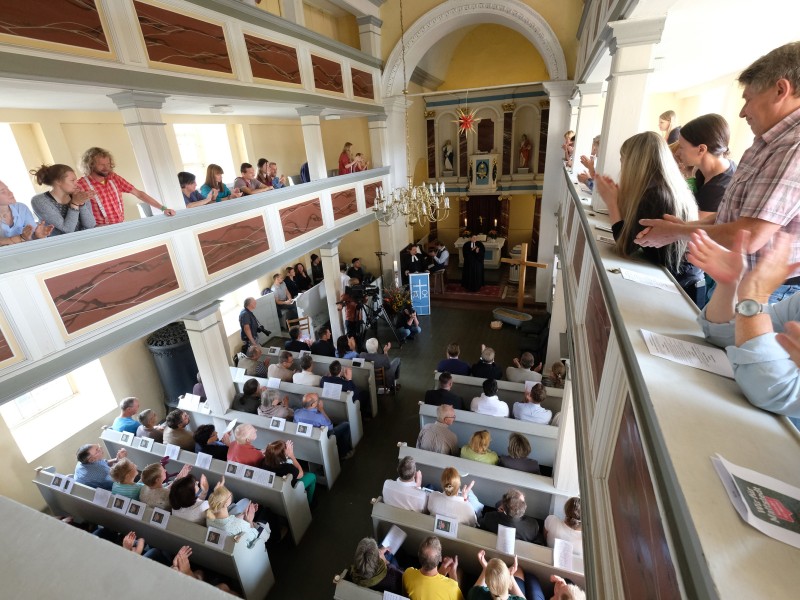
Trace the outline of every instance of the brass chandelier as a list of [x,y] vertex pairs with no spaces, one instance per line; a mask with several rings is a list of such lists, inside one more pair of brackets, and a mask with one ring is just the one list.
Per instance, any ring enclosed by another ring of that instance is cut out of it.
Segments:
[[391,225],[399,218],[405,218],[406,225],[437,222],[448,218],[450,210],[450,200],[446,193],[444,181],[425,185],[413,186],[409,153],[410,143],[409,128],[405,50],[403,11],[403,4],[400,0],[401,51],[403,72],[404,119],[405,125],[407,181],[406,187],[398,187],[386,194],[381,186],[378,190],[373,210],[378,220],[387,225]]

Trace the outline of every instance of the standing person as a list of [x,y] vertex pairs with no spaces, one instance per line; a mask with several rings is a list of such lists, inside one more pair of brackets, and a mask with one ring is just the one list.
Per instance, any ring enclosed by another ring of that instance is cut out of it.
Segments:
[[234,180],[234,188],[239,190],[244,195],[249,195],[258,193],[261,191],[266,191],[265,187],[256,177],[255,170],[251,163],[241,163],[240,170],[240,176]]
[[285,269],[284,283],[291,294],[293,298],[299,296],[300,290],[296,280],[296,273],[294,267],[290,266]]
[[178,178],[186,208],[192,208],[202,206],[216,201],[218,192],[218,189],[211,189],[207,196],[203,196],[197,189],[197,183],[195,174],[187,172],[178,172]]
[[669,110],[662,113],[659,117],[659,130],[667,144],[672,144],[678,141],[681,129],[675,111]]
[[426,271],[426,262],[419,252],[419,247],[415,244],[410,244],[407,248],[407,252],[401,253],[402,282],[407,285],[409,281],[409,275],[412,273],[420,273]]
[[77,188],[91,194],[91,207],[97,226],[110,225],[124,221],[124,206],[122,194],[128,192],[141,201],[160,210],[167,216],[173,216],[175,212],[146,193],[136,188],[126,180],[114,172],[114,161],[110,152],[98,147],[91,147],[81,157],[81,166],[84,176],[77,181]]
[[212,190],[217,190],[216,202],[240,197],[242,195],[241,191],[235,188],[231,191],[222,180],[224,173],[223,169],[219,165],[213,164],[209,164],[207,168],[206,178],[204,184],[201,188],[200,192],[204,197],[208,197]]
[[463,255],[463,265],[461,286],[469,291],[474,292],[478,291],[484,284],[484,266],[485,248],[481,241],[477,241],[477,235],[473,233],[469,242],[465,243],[462,249]]
[[346,142],[340,155],[338,161],[338,174],[341,175],[347,174],[351,172],[355,162],[352,156],[352,142]]
[[311,266],[311,270],[313,285],[315,285],[323,281],[324,277],[323,268],[321,262],[321,258],[316,254],[310,254]]
[[313,287],[312,279],[308,276],[304,263],[299,262],[294,265],[295,275],[295,281],[300,292],[304,292]]
[[48,225],[43,221],[37,223],[33,215],[26,205],[17,203],[14,195],[4,183],[0,180],[0,245],[8,245],[47,237],[53,229],[53,225]]
[[243,308],[239,315],[239,321],[241,329],[241,339],[243,343],[242,352],[247,353],[249,346],[259,346],[257,339],[259,331],[263,333],[267,336],[271,336],[271,332],[267,330],[260,324],[253,311],[256,307],[257,303],[255,298],[251,297],[245,300]]
[[52,190],[34,196],[31,200],[31,205],[36,216],[42,221],[53,225],[53,229],[50,235],[54,236],[96,227],[89,200],[92,194],[77,189],[77,176],[71,167],[61,164],[50,165],[42,165],[39,169],[32,172],[38,185],[50,185]]
[[[273,284],[271,289],[275,299],[276,307],[279,312],[279,319],[282,323],[289,319],[298,319],[298,314],[297,309],[292,295],[284,282],[284,277],[279,273],[273,274]],[[286,322],[287,330],[291,329]]]

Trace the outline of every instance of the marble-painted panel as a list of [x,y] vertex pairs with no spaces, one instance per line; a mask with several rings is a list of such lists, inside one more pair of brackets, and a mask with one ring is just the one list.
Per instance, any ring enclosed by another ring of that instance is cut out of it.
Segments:
[[0,331],[0,365],[4,362],[14,357],[14,353],[3,331]]
[[364,187],[365,198],[366,204],[366,208],[370,209],[374,207],[378,192],[378,189],[382,186],[381,182],[377,182],[373,183],[367,184]]
[[608,478],[609,500],[613,518],[625,599],[651,598],[670,599],[682,597],[658,507],[637,421],[628,395],[625,402],[618,436]]
[[109,52],[110,48],[102,24],[95,0],[49,0],[46,7],[39,2],[5,2],[0,19],[0,34],[4,34],[48,42],[63,44],[80,48]]
[[257,255],[269,251],[269,245],[263,217],[259,215],[252,218],[230,224],[201,233],[197,235],[208,275],[213,274],[239,263],[250,259]]
[[72,334],[136,307],[141,304],[181,289],[174,267],[168,246],[163,244],[158,246],[97,264],[80,267],[72,271],[44,278],[44,283],[68,334]]
[[337,220],[353,214],[357,212],[357,205],[356,192],[354,188],[332,193],[332,201],[334,216],[334,220]]
[[568,215],[565,233],[565,239],[568,239],[572,234],[572,227],[576,211],[576,207],[574,202],[570,199],[568,202]]
[[149,58],[153,62],[231,74],[232,70],[224,35],[223,29],[220,25],[203,21],[175,12],[163,9],[134,0],[136,10]]
[[314,84],[316,89],[343,93],[342,67],[338,62],[327,59],[311,54],[311,58],[314,76]]
[[581,273],[586,240],[585,233],[579,222],[579,226],[576,228],[575,241],[575,246],[572,258],[572,266],[576,284],[580,282]]
[[316,198],[297,205],[292,206],[282,209],[279,211],[284,237],[287,242],[295,238],[305,234],[323,225],[320,200]]
[[609,338],[611,331],[610,317],[603,296],[596,270],[592,267],[590,284],[584,324],[585,324],[588,350],[592,371],[592,377],[594,385],[595,398],[597,398],[604,369]]
[[373,100],[374,98],[373,78],[371,73],[360,70],[355,68],[351,68],[351,74],[354,96]]
[[295,48],[253,36],[248,34],[244,35],[253,77],[287,83],[302,84],[297,52]]

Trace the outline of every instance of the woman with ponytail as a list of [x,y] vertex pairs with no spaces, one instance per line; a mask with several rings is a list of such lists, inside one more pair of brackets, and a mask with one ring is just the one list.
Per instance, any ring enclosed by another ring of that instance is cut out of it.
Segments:
[[549,547],[553,547],[556,539],[560,539],[569,542],[573,545],[573,555],[583,557],[581,514],[581,501],[579,497],[571,497],[565,504],[564,508],[565,518],[562,520],[555,515],[549,515],[545,520],[544,524],[546,541]]
[[437,514],[457,519],[459,523],[471,526],[477,526],[476,510],[470,502],[469,496],[475,481],[461,488],[461,478],[456,468],[448,467],[443,470],[441,477],[441,484],[443,492],[431,492],[428,501],[428,512],[433,515]]
[[72,168],[63,164],[43,165],[37,170],[31,170],[37,184],[51,186],[51,190],[33,197],[30,203],[39,220],[54,226],[50,236],[54,236],[77,231],[94,228],[96,224],[89,201],[93,194],[77,189],[77,177]]

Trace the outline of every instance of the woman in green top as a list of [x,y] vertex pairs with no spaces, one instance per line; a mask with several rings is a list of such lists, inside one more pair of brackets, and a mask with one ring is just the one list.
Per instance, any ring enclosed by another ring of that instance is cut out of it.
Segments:
[[138,470],[135,464],[126,457],[117,461],[110,471],[110,476],[113,480],[112,491],[113,494],[124,496],[138,501],[143,483],[133,483],[138,474]]
[[474,433],[471,438],[469,445],[466,445],[461,448],[460,457],[492,465],[497,465],[499,461],[498,454],[490,449],[491,437],[488,431],[482,430]]
[[478,558],[483,569],[474,586],[467,595],[467,600],[526,600],[518,583],[518,579],[524,581],[524,575],[518,567],[516,555],[513,566],[509,569],[503,561],[497,558],[493,558],[487,562],[485,556],[485,551],[481,550],[478,554]]
[[242,194],[241,190],[235,188],[232,192],[222,180],[224,172],[220,166],[215,164],[208,164],[205,182],[199,191],[203,198],[208,196],[213,189],[217,191],[216,202],[240,197]]

